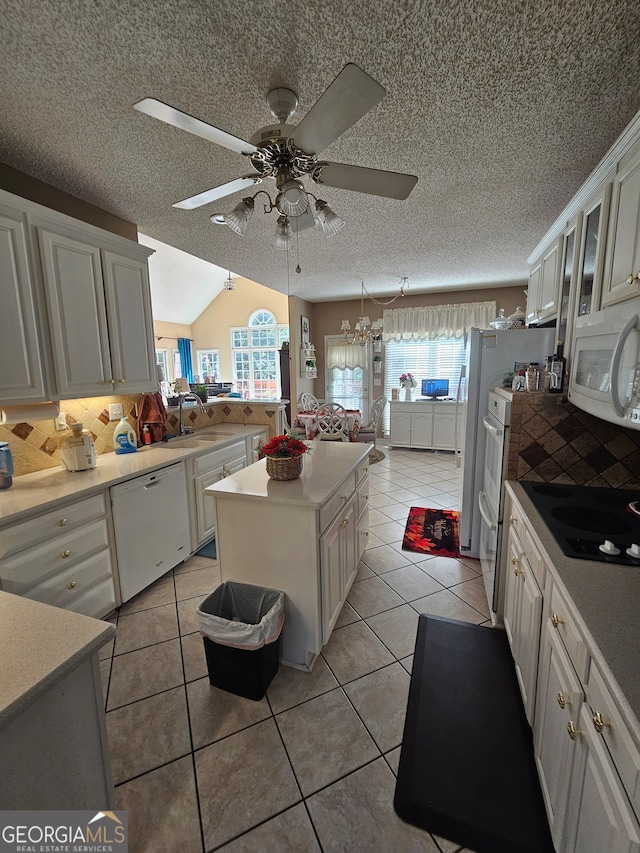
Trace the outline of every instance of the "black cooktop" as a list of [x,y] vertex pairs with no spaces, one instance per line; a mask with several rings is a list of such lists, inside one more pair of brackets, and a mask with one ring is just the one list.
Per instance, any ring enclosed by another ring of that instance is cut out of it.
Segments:
[[[627,509],[629,503],[640,500],[640,491],[569,485],[560,485],[519,481],[521,485],[548,527],[564,554],[574,558],[640,566],[640,547],[628,552],[632,545],[640,545],[640,518]],[[609,541],[620,554],[606,553],[599,549],[605,540]],[[633,551],[638,551],[635,557]]]

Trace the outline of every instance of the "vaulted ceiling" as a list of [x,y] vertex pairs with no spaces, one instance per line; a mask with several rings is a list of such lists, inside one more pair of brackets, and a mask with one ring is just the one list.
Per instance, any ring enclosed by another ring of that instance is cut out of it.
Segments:
[[[361,278],[371,294],[395,293],[400,276],[409,276],[411,291],[511,284],[526,280],[528,255],[640,107],[640,4],[635,0],[375,0],[324,0],[320,3],[211,0],[105,0],[41,3],[30,0],[3,0],[0,63],[0,161],[133,222],[150,237],[277,290],[315,301],[359,296]],[[302,233],[290,254],[271,247],[276,214],[263,215],[259,203],[244,238],[210,221],[211,213],[228,212],[250,189],[192,211],[172,208],[172,203],[253,171],[246,157],[135,111],[133,103],[152,96],[245,140],[273,120],[264,99],[270,89],[283,85],[297,92],[300,107],[290,123],[297,125],[346,63],[354,62],[386,88],[385,98],[322,152],[322,159],[418,175],[418,184],[405,202],[323,186],[321,194],[347,223],[337,235],[326,239],[318,227]]]

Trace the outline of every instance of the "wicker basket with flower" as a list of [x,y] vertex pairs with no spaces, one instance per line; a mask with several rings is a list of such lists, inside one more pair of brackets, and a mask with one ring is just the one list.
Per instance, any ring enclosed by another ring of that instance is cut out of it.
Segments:
[[266,470],[271,479],[284,481],[299,478],[302,468],[302,456],[309,451],[308,445],[291,435],[284,434],[272,438],[268,443],[261,446],[259,452],[260,458],[266,457]]

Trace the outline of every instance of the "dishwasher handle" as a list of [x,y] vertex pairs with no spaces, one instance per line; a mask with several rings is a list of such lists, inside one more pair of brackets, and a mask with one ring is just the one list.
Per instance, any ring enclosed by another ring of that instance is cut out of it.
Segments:
[[486,497],[486,493],[482,489],[478,496],[478,505],[480,513],[483,519],[490,531],[495,531],[497,527],[497,522],[490,518],[485,505]]

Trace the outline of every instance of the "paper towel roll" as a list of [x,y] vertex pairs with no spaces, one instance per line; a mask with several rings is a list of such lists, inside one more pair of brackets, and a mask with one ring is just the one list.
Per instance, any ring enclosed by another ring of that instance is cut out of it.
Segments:
[[0,408],[0,424],[29,422],[35,420],[56,419],[60,411],[60,404],[56,402],[48,402],[46,403],[36,403],[20,405],[14,405],[4,406]]

